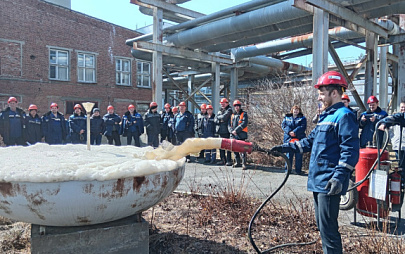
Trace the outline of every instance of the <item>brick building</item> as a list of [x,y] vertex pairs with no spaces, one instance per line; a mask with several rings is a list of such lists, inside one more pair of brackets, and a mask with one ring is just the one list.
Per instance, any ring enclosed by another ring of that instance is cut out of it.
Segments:
[[72,113],[74,104],[89,101],[96,103],[96,106],[101,108],[102,114],[106,113],[106,107],[110,104],[116,108],[116,112],[122,115],[130,103],[136,104],[139,111],[145,111],[152,97],[150,85],[150,64],[145,62],[136,62],[131,55],[129,47],[125,44],[125,40],[139,35],[134,31],[70,10],[70,1],[66,0],[68,5],[58,5],[59,1],[53,0],[56,4],[49,3],[42,0],[0,0],[0,109],[6,107],[8,96],[15,96],[23,109],[27,109],[30,104],[37,104],[41,116],[49,110],[49,105],[53,102],[58,103],[60,112],[68,115]]

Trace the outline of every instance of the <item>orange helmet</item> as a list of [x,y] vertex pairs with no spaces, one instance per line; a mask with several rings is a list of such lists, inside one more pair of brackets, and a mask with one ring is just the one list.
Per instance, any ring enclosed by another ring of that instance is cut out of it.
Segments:
[[377,103],[380,101],[376,98],[378,97],[372,96],[370,96],[367,101],[367,104],[373,103]]
[[132,104],[131,103],[128,107],[128,111],[130,108],[134,108],[136,107]]
[[37,106],[34,104],[30,104],[28,110],[38,110]]
[[107,108],[107,110],[112,110],[110,109],[114,110],[114,107],[111,105],[110,104]]
[[82,110],[82,108],[80,104],[75,104],[74,106],[74,110],[76,110],[78,108]]
[[236,100],[233,102],[233,106],[239,105],[240,106],[243,104],[238,100]]
[[164,108],[170,108],[172,106],[168,103],[167,102],[164,106]]
[[317,90],[320,86],[335,85],[339,85],[345,88],[345,89],[348,88],[348,85],[346,80],[342,74],[336,71],[329,71],[325,73],[319,78],[317,84],[314,86]]
[[179,106],[186,106],[186,104],[183,100],[182,102],[180,102]]
[[348,100],[350,103],[350,99],[348,95],[347,94],[343,94],[341,98],[343,100]]
[[17,103],[17,99],[14,97],[9,97],[8,102],[8,103],[15,102]]
[[178,112],[178,108],[177,107],[173,107],[172,110],[173,113],[177,113]]
[[151,102],[149,107],[152,108],[153,107],[157,107],[158,106],[156,102]]
[[56,103],[51,103],[50,108],[51,108],[55,107],[58,108],[58,104]]
[[220,103],[229,103],[229,102],[226,98],[222,98],[220,101]]
[[213,110],[213,106],[211,105],[209,105],[205,108],[208,110],[209,109]]
[[207,109],[207,106],[204,102],[202,105],[201,103],[200,109],[202,110],[203,109]]

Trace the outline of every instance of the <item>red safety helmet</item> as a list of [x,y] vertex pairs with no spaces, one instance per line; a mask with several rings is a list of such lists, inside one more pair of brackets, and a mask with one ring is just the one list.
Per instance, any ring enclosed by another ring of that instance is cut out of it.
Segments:
[[18,102],[16,98],[14,97],[9,97],[8,102],[8,103],[15,102],[17,103]]
[[343,101],[344,99],[349,101],[350,103],[350,99],[348,95],[347,94],[343,94],[341,98]]
[[377,103],[380,101],[376,98],[378,97],[372,96],[370,96],[367,101],[367,104],[373,103]]
[[32,110],[38,110],[37,106],[34,104],[30,104],[28,109],[29,111]]
[[128,111],[130,108],[134,108],[136,107],[132,104],[131,103],[128,107]]
[[220,101],[220,103],[229,103],[229,102],[226,98],[222,98]]
[[172,110],[173,113],[177,113],[178,112],[178,108],[177,107],[173,107]]
[[205,108],[208,110],[209,109],[213,110],[213,106],[211,105],[209,105]]
[[240,106],[243,104],[238,100],[236,100],[233,102],[233,106],[239,105]]
[[113,109],[115,108],[111,105],[110,104],[107,108],[107,111],[111,109]]
[[76,110],[78,108],[82,110],[82,108],[80,104],[75,104],[74,106],[74,110]]
[[50,108],[57,107],[55,108],[59,108],[57,103],[51,103]]
[[157,107],[158,106],[156,102],[151,102],[150,104],[150,108],[155,107]]
[[319,78],[317,84],[314,86],[317,90],[320,86],[335,85],[339,85],[345,88],[346,90],[348,87],[348,85],[346,80],[342,74],[336,71],[329,71],[325,73]]
[[180,103],[178,106],[186,106],[186,103],[183,101],[181,102]]
[[167,102],[164,106],[164,108],[170,108],[172,106],[168,103]]
[[207,109],[207,106],[204,102],[202,105],[201,103],[200,109],[202,110],[203,109]]

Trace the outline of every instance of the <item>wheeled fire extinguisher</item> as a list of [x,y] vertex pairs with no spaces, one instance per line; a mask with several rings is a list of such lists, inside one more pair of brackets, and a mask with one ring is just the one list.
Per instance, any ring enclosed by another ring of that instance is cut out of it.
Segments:
[[401,176],[398,172],[398,171],[397,167],[394,172],[391,174],[390,175],[390,200],[392,204],[400,204],[401,190]]

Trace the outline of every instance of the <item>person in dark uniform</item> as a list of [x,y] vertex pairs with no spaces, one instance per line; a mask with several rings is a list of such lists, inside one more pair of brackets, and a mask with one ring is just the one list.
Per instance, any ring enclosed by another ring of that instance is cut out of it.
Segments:
[[159,141],[163,142],[163,140],[167,140],[168,142],[172,142],[172,136],[173,136],[169,127],[169,122],[173,117],[173,112],[171,111],[171,107],[169,103],[166,103],[164,107],[164,111],[165,110],[161,115],[161,140]]
[[51,103],[49,112],[42,116],[42,121],[43,131],[45,138],[45,142],[49,144],[62,144],[66,141],[67,133],[67,123],[62,113],[58,112],[58,105],[55,103]]
[[[217,132],[221,138],[230,138],[230,134],[228,128],[228,124],[231,116],[233,112],[231,107],[229,106],[229,102],[226,98],[222,98],[220,102],[221,106],[220,110],[216,116],[217,130]],[[220,149],[220,157],[221,161],[216,164],[221,165],[233,166],[232,160],[232,156],[231,151],[227,151],[225,156],[225,150]]]
[[120,132],[120,125],[121,119],[118,115],[114,113],[114,107],[110,104],[107,108],[108,113],[103,116],[103,118],[105,129],[104,134],[107,138],[108,142],[109,145],[113,145],[113,142],[115,142],[115,146],[121,146],[120,135],[119,130]]
[[169,136],[171,136],[171,142],[173,145],[177,145],[177,139],[175,133],[175,122],[176,116],[178,113],[178,109],[177,107],[173,107],[172,110],[172,116],[169,120],[168,124],[169,132]]
[[17,107],[18,103],[17,99],[14,97],[10,97],[8,100],[8,107],[0,113],[0,134],[3,138],[3,142],[8,146],[19,145],[25,145],[24,140],[23,133],[25,125],[25,112],[21,109]]
[[137,112],[135,106],[131,103],[128,107],[128,111],[123,115],[121,127],[121,133],[125,136],[127,137],[127,145],[131,145],[133,139],[136,147],[141,147],[140,141],[140,137],[144,132],[144,128],[143,119],[141,115]]
[[79,103],[74,106],[74,112],[69,118],[69,126],[71,141],[74,144],[85,144],[87,139],[87,133],[86,135],[87,127],[87,117],[82,111],[82,107]]
[[[243,111],[241,107],[241,102],[238,100],[233,101],[234,111],[232,115],[228,125],[228,129],[231,135],[231,138],[239,140],[246,140],[248,136],[248,116],[247,112]],[[247,169],[247,157],[246,153],[239,154],[241,153],[238,152],[234,152],[235,156],[236,163],[232,166],[237,167],[242,167],[243,171]]]
[[362,129],[360,137],[360,147],[365,148],[369,142],[373,144],[373,137],[375,132],[377,132],[379,143],[379,147],[382,147],[384,132],[375,129],[377,122],[389,115],[378,106],[379,100],[374,96],[370,96],[367,101],[368,106],[370,110],[363,112],[360,116],[359,121],[359,125],[360,129]]
[[151,102],[148,111],[145,113],[144,118],[144,124],[146,128],[146,132],[148,137],[148,145],[153,147],[156,148],[159,146],[159,135],[161,131],[161,123],[160,121],[161,117],[159,113],[157,112],[157,108],[158,106],[156,102]]
[[102,135],[104,131],[104,123],[103,119],[100,115],[100,110],[99,108],[95,108],[94,107],[92,116],[90,118],[90,144],[93,145],[100,145],[102,140]]
[[[175,128],[178,145],[181,145],[186,139],[194,137],[194,117],[190,112],[186,110],[186,103],[182,101],[179,105],[179,112],[176,116],[175,123]],[[190,163],[191,162],[190,157],[190,155],[186,155],[186,162]]]
[[25,142],[29,145],[33,145],[37,143],[42,141],[43,135],[42,126],[42,122],[40,116],[37,114],[38,110],[37,106],[33,104],[31,104],[28,109],[30,113],[26,115],[25,120],[25,132],[24,136],[25,138]]
[[[195,130],[199,138],[203,137],[202,128],[202,122],[205,117],[206,117],[207,113],[207,108],[206,110],[207,105],[204,103],[200,105],[200,112],[197,116],[195,120]],[[205,150],[201,150],[199,156],[199,158],[204,158],[204,154]]]
[[[207,115],[202,119],[201,130],[203,139],[204,138],[215,137],[216,133],[215,113],[214,115],[213,110],[213,108],[211,104],[206,107],[207,111]],[[205,159],[204,163],[208,164],[215,164],[216,162],[216,149],[206,149],[205,152]]]

